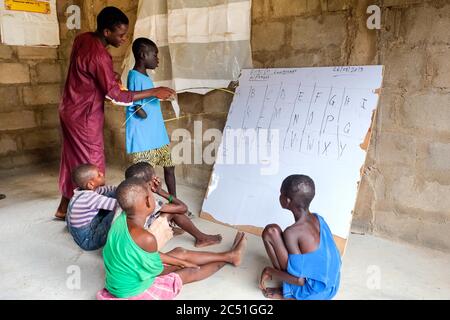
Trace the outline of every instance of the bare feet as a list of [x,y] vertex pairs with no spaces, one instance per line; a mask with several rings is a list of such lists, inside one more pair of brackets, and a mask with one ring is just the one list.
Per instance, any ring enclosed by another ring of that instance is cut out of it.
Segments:
[[235,239],[232,249],[231,254],[231,263],[236,267],[241,265],[242,261],[242,257],[246,247],[247,241],[247,240],[244,233],[242,232],[238,232]]
[[59,220],[63,220],[64,221],[66,217],[66,213],[65,213],[61,211],[59,209],[55,215],[55,218]]
[[207,235],[203,238],[197,239],[194,247],[201,248],[213,245],[218,244],[222,241],[222,237],[219,233],[218,235]]
[[263,294],[266,298],[273,299],[284,300],[284,297],[281,288],[267,288],[264,290],[262,290]]
[[245,233],[243,232],[237,232],[237,233],[234,240],[233,244],[231,248],[231,250],[234,250],[239,242],[240,242],[245,235]]
[[65,220],[66,215],[68,208],[69,202],[70,200],[62,196],[59,206],[55,215],[55,218],[59,220]]

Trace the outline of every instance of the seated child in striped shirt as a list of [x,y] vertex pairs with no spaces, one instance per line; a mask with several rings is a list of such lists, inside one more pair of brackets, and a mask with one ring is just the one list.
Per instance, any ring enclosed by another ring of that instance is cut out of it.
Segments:
[[72,173],[73,182],[79,187],[74,191],[74,195],[69,204],[67,215],[67,223],[68,229],[75,241],[83,250],[92,251],[102,248],[106,243],[108,232],[111,226],[114,216],[117,203],[115,196],[116,187],[112,186],[105,186],[105,179],[104,174],[94,165],[88,164],[84,164],[77,167]]

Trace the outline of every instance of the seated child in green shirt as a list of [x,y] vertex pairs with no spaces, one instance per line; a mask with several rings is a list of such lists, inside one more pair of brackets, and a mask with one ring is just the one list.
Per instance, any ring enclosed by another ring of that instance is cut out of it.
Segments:
[[180,292],[182,285],[204,279],[214,274],[228,263],[238,267],[241,263],[246,244],[245,234],[239,231],[230,250],[222,253],[200,252],[194,252],[181,248],[177,248],[165,254],[158,252],[155,237],[143,227],[149,215],[154,211],[155,201],[150,187],[143,179],[135,178],[130,178],[121,183],[116,191],[116,196],[120,206],[124,211],[113,224],[108,235],[108,239],[103,251],[104,264],[106,273],[106,287],[97,293],[97,299],[102,300],[169,300],[175,298]]

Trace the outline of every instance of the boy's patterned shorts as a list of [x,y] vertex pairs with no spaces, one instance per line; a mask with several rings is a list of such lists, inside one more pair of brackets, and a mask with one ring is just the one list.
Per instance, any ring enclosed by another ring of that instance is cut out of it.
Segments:
[[152,150],[134,153],[131,154],[131,160],[133,164],[141,162],[147,162],[153,167],[161,166],[162,167],[174,167],[174,163],[173,163],[171,155],[171,151],[169,145],[167,145],[160,148]]

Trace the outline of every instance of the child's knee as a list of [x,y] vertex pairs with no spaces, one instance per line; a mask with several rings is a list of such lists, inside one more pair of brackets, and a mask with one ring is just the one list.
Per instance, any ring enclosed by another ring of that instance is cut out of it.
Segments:
[[282,231],[280,227],[278,225],[274,224],[271,224],[266,226],[262,234],[262,238],[265,240],[272,239],[275,237],[279,237],[282,235]]
[[182,259],[186,256],[187,250],[181,247],[176,247],[176,248],[170,251],[171,254],[172,252],[172,254],[177,256],[178,258]]

